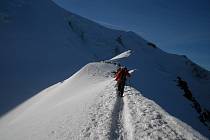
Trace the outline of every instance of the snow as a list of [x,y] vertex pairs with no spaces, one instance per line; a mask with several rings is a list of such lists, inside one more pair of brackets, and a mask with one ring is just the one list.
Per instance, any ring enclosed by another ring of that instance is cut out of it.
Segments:
[[[78,70],[87,63],[95,61],[108,59],[114,56],[124,49],[120,48],[115,40],[120,35],[128,34],[123,31],[111,30],[79,16],[66,11],[58,6],[50,0],[38,0],[34,1],[30,0],[29,1],[23,0],[4,0],[0,2],[0,48],[0,62],[1,66],[0,73],[0,98],[2,99],[0,103],[0,115],[4,114],[11,109],[26,100],[45,88],[57,83],[62,80],[67,78]],[[7,23],[5,20],[5,16],[9,18]],[[23,6],[18,7],[19,4]],[[113,48],[117,49],[115,52]]]
[[135,89],[131,87],[126,87],[127,89],[127,94],[126,92],[124,93],[129,95],[122,99],[124,99],[125,106],[128,111],[127,114],[131,114],[129,119],[133,130],[135,130],[134,138],[149,139],[204,139],[200,134],[194,131],[188,126],[182,122],[171,116],[161,108],[154,102],[144,97],[143,97],[141,93]]
[[116,95],[116,90],[115,86],[116,82],[111,76],[111,72],[116,70],[118,66],[101,62],[88,64],[68,79],[61,83],[59,83],[44,90],[21,105],[2,118],[0,120],[0,138],[6,140],[16,140],[29,139],[33,140],[42,139],[48,139],[52,140],[57,139],[61,140],[70,139],[157,139],[161,138],[166,139],[205,139],[204,137],[187,125],[171,116],[155,103],[145,98],[134,88],[126,86],[124,98],[121,98]]
[[124,58],[129,57],[131,54],[131,50],[129,50],[127,51],[122,53],[110,59],[109,61],[117,61]]
[[133,74],[137,69],[131,69],[133,70],[129,70],[129,74]]
[[[89,106],[94,103],[96,96],[100,90],[104,88],[107,82],[103,77],[97,76],[106,72],[108,70],[102,69],[97,69],[98,66],[96,65],[89,64],[80,71],[62,83],[58,83],[57,85],[43,91],[37,95],[21,105],[16,109],[7,115],[1,120],[0,127],[1,132],[0,133],[1,139],[52,139],[56,139],[57,136],[60,139],[64,139],[70,134],[70,138],[74,138],[80,134],[80,126],[86,119],[86,112]],[[110,69],[114,66],[111,66],[106,69]],[[71,126],[75,128],[71,130]],[[103,68],[103,63],[101,67]]]
[[[110,132],[113,138],[126,137],[133,138],[141,136],[146,138],[148,133],[138,135],[133,132],[146,129],[147,126],[140,128],[142,123],[136,126],[130,122],[123,126],[123,121],[129,122],[136,121],[135,117],[128,111],[135,110],[144,112],[144,107],[149,107],[147,116],[148,120],[153,120],[152,115],[159,114],[163,115],[167,113],[173,116],[177,120],[162,118],[168,125],[166,126],[170,131],[175,131],[180,139],[185,134],[191,137],[196,137],[200,138],[194,130],[209,138],[210,134],[208,128],[202,124],[198,118],[198,114],[192,106],[191,102],[183,96],[183,91],[176,84],[175,80],[178,75],[186,80],[193,95],[203,107],[209,110],[210,108],[209,100],[210,96],[210,73],[192,62],[187,57],[167,53],[158,48],[153,48],[149,46],[147,41],[133,32],[129,31],[123,31],[110,29],[77,15],[64,10],[49,0],[2,0],[0,4],[0,62],[1,66],[0,73],[0,116],[0,139],[60,139],[71,138],[75,136],[83,138],[83,131],[88,137],[111,137]],[[103,60],[106,62],[120,63],[130,69],[137,69],[138,71],[133,72],[129,84],[133,92],[139,94],[134,96],[136,100],[129,96],[123,102],[114,96],[115,90],[111,78],[107,78],[110,74],[110,70],[117,69],[113,65],[88,63]],[[155,103],[144,105],[137,103],[136,99],[147,102],[147,98]],[[170,129],[175,124],[170,124],[169,120],[173,122],[182,122],[177,125],[178,129],[183,131],[178,133],[176,128]],[[156,128],[161,131],[160,135],[163,136],[163,128],[155,127],[154,133],[151,133],[151,137],[155,136]],[[95,127],[95,123],[99,125],[104,125],[106,128],[112,125],[111,129],[106,129]],[[136,104],[136,108],[129,105],[131,101]],[[153,110],[158,103],[158,113]],[[80,71],[77,71],[86,64],[88,65]],[[168,137],[175,138],[174,133]],[[160,107],[165,111],[162,114]],[[136,116],[144,117],[137,113]],[[95,107],[102,103],[99,108]],[[96,121],[91,122],[90,118]],[[92,117],[88,118],[92,112]],[[118,117],[113,117],[115,113]],[[89,126],[86,121],[90,122]],[[67,78],[74,74],[71,78]],[[113,97],[110,93],[114,93]],[[101,119],[105,121],[97,121]],[[107,122],[106,125],[102,122]]]

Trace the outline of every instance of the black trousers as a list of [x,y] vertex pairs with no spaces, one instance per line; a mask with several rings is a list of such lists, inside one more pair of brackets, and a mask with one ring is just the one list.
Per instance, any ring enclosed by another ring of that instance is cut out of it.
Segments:
[[118,92],[120,96],[123,96],[125,84],[125,82],[119,82],[118,85]]

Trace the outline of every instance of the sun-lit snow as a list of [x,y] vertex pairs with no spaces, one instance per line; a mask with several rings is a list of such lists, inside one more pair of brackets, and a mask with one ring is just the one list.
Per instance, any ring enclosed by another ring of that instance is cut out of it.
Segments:
[[112,61],[116,61],[123,58],[129,57],[131,54],[131,50],[129,50],[127,51],[122,53],[116,56],[109,60]]
[[[98,135],[102,137],[118,137],[123,136],[136,138],[141,136],[146,139],[149,132],[152,137],[159,134],[163,137],[165,132],[162,127],[152,125],[157,125],[165,126],[163,122],[167,122],[166,128],[170,131],[177,132],[177,137],[173,134],[169,135],[170,138],[186,138],[200,135],[196,131],[210,139],[210,134],[208,129],[198,118],[199,115],[192,106],[191,102],[183,96],[183,91],[177,86],[176,77],[179,76],[186,80],[193,95],[203,108],[210,109],[209,99],[210,97],[210,76],[209,72],[203,69],[184,56],[167,53],[158,48],[151,47],[146,40],[133,32],[109,29],[89,20],[64,10],[49,0],[2,0],[0,3],[0,60],[1,67],[0,72],[0,112],[1,116],[0,121],[0,139],[36,139],[57,139],[77,137],[93,137]],[[110,77],[110,72],[117,68],[111,64],[97,63],[87,63],[97,61],[101,61],[109,63],[115,63],[118,61],[129,69],[136,70],[128,81],[127,94],[131,94],[128,89],[135,94],[127,96],[122,101],[118,101],[115,92],[113,78]],[[127,121],[138,121],[134,124],[128,123],[117,129],[115,124],[123,124],[117,120],[122,117]],[[94,126],[95,124],[102,125],[104,121],[96,121],[101,117],[107,122],[105,128],[98,128]],[[151,117],[152,113],[157,114],[161,114],[160,123],[155,122],[159,120]],[[151,122],[150,126],[143,126],[140,119],[148,119],[144,121]],[[148,128],[152,126],[149,130],[138,135],[135,133]],[[129,106],[138,113],[136,114],[129,113]],[[107,128],[113,119],[111,130]],[[143,100],[146,104],[137,103]],[[128,116],[123,116],[124,110]],[[146,118],[141,115],[143,112],[147,117]],[[172,124],[175,122],[181,122],[176,125]],[[79,71],[85,64],[89,64]],[[166,118],[171,115],[173,119]],[[90,125],[93,128],[88,131]],[[116,113],[119,116],[113,117]],[[169,129],[172,126],[177,128]],[[113,106],[118,106],[114,110]],[[124,103],[125,107],[120,105]],[[99,129],[105,129],[105,132]],[[158,105],[157,109],[153,108]],[[103,102],[102,106],[99,102]],[[148,114],[143,111],[145,109]],[[136,116],[140,116],[137,120]],[[156,132],[160,129],[160,133]],[[98,130],[94,132],[90,130]],[[150,103],[152,99],[152,106]]]
[[8,140],[16,140],[29,139],[33,140],[42,139],[57,139],[61,140],[68,139],[130,139],[156,139],[160,138],[173,139],[204,139],[201,135],[182,122],[181,123],[161,109],[158,105],[142,96],[139,92],[131,87],[127,86],[126,89],[124,98],[117,97],[115,87],[116,83],[111,75],[112,72],[116,70],[116,65],[100,62],[102,63],[92,63],[87,65],[71,77],[63,82],[55,85],[39,93],[15,109],[0,120],[0,133],[1,139]]

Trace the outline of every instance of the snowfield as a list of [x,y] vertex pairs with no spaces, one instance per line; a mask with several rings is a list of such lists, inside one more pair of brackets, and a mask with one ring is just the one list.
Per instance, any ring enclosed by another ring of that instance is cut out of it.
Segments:
[[70,78],[46,89],[36,95],[0,119],[0,138],[3,140],[21,140],[25,139],[36,140],[42,140],[46,139],[53,140],[84,139],[154,139],[205,139],[204,137],[187,125],[171,116],[162,109],[154,102],[142,96],[139,91],[129,86],[126,86],[124,98],[118,97],[116,94],[115,82],[111,73],[118,68],[114,65],[101,62],[88,64]]
[[[144,139],[158,139],[158,137],[165,139],[204,139],[202,136],[210,138],[210,118],[202,119],[204,113],[210,109],[210,73],[184,56],[167,53],[160,49],[152,42],[147,41],[139,35],[131,31],[123,31],[116,29],[111,29],[103,26],[97,23],[63,9],[50,0],[0,0],[0,7],[0,117],[0,140],[55,139]],[[117,97],[115,91],[115,83],[110,75],[117,67],[113,64],[118,62],[129,69],[132,74],[129,84],[126,88],[126,96],[122,99]],[[177,86],[177,76],[185,80],[191,93],[196,102],[186,98],[184,91]],[[85,65],[87,65],[79,71],[78,70]]]

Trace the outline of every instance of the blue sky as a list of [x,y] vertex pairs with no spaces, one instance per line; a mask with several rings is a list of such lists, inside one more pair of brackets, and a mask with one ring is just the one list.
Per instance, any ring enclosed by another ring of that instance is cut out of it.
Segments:
[[197,63],[209,70],[210,70],[210,0],[89,0],[91,1],[83,0],[53,0],[56,2],[67,10],[96,21],[100,23],[105,23],[113,25],[118,26],[122,29],[134,31],[140,35],[144,38],[158,45],[162,49],[168,52],[179,54],[184,54]]

